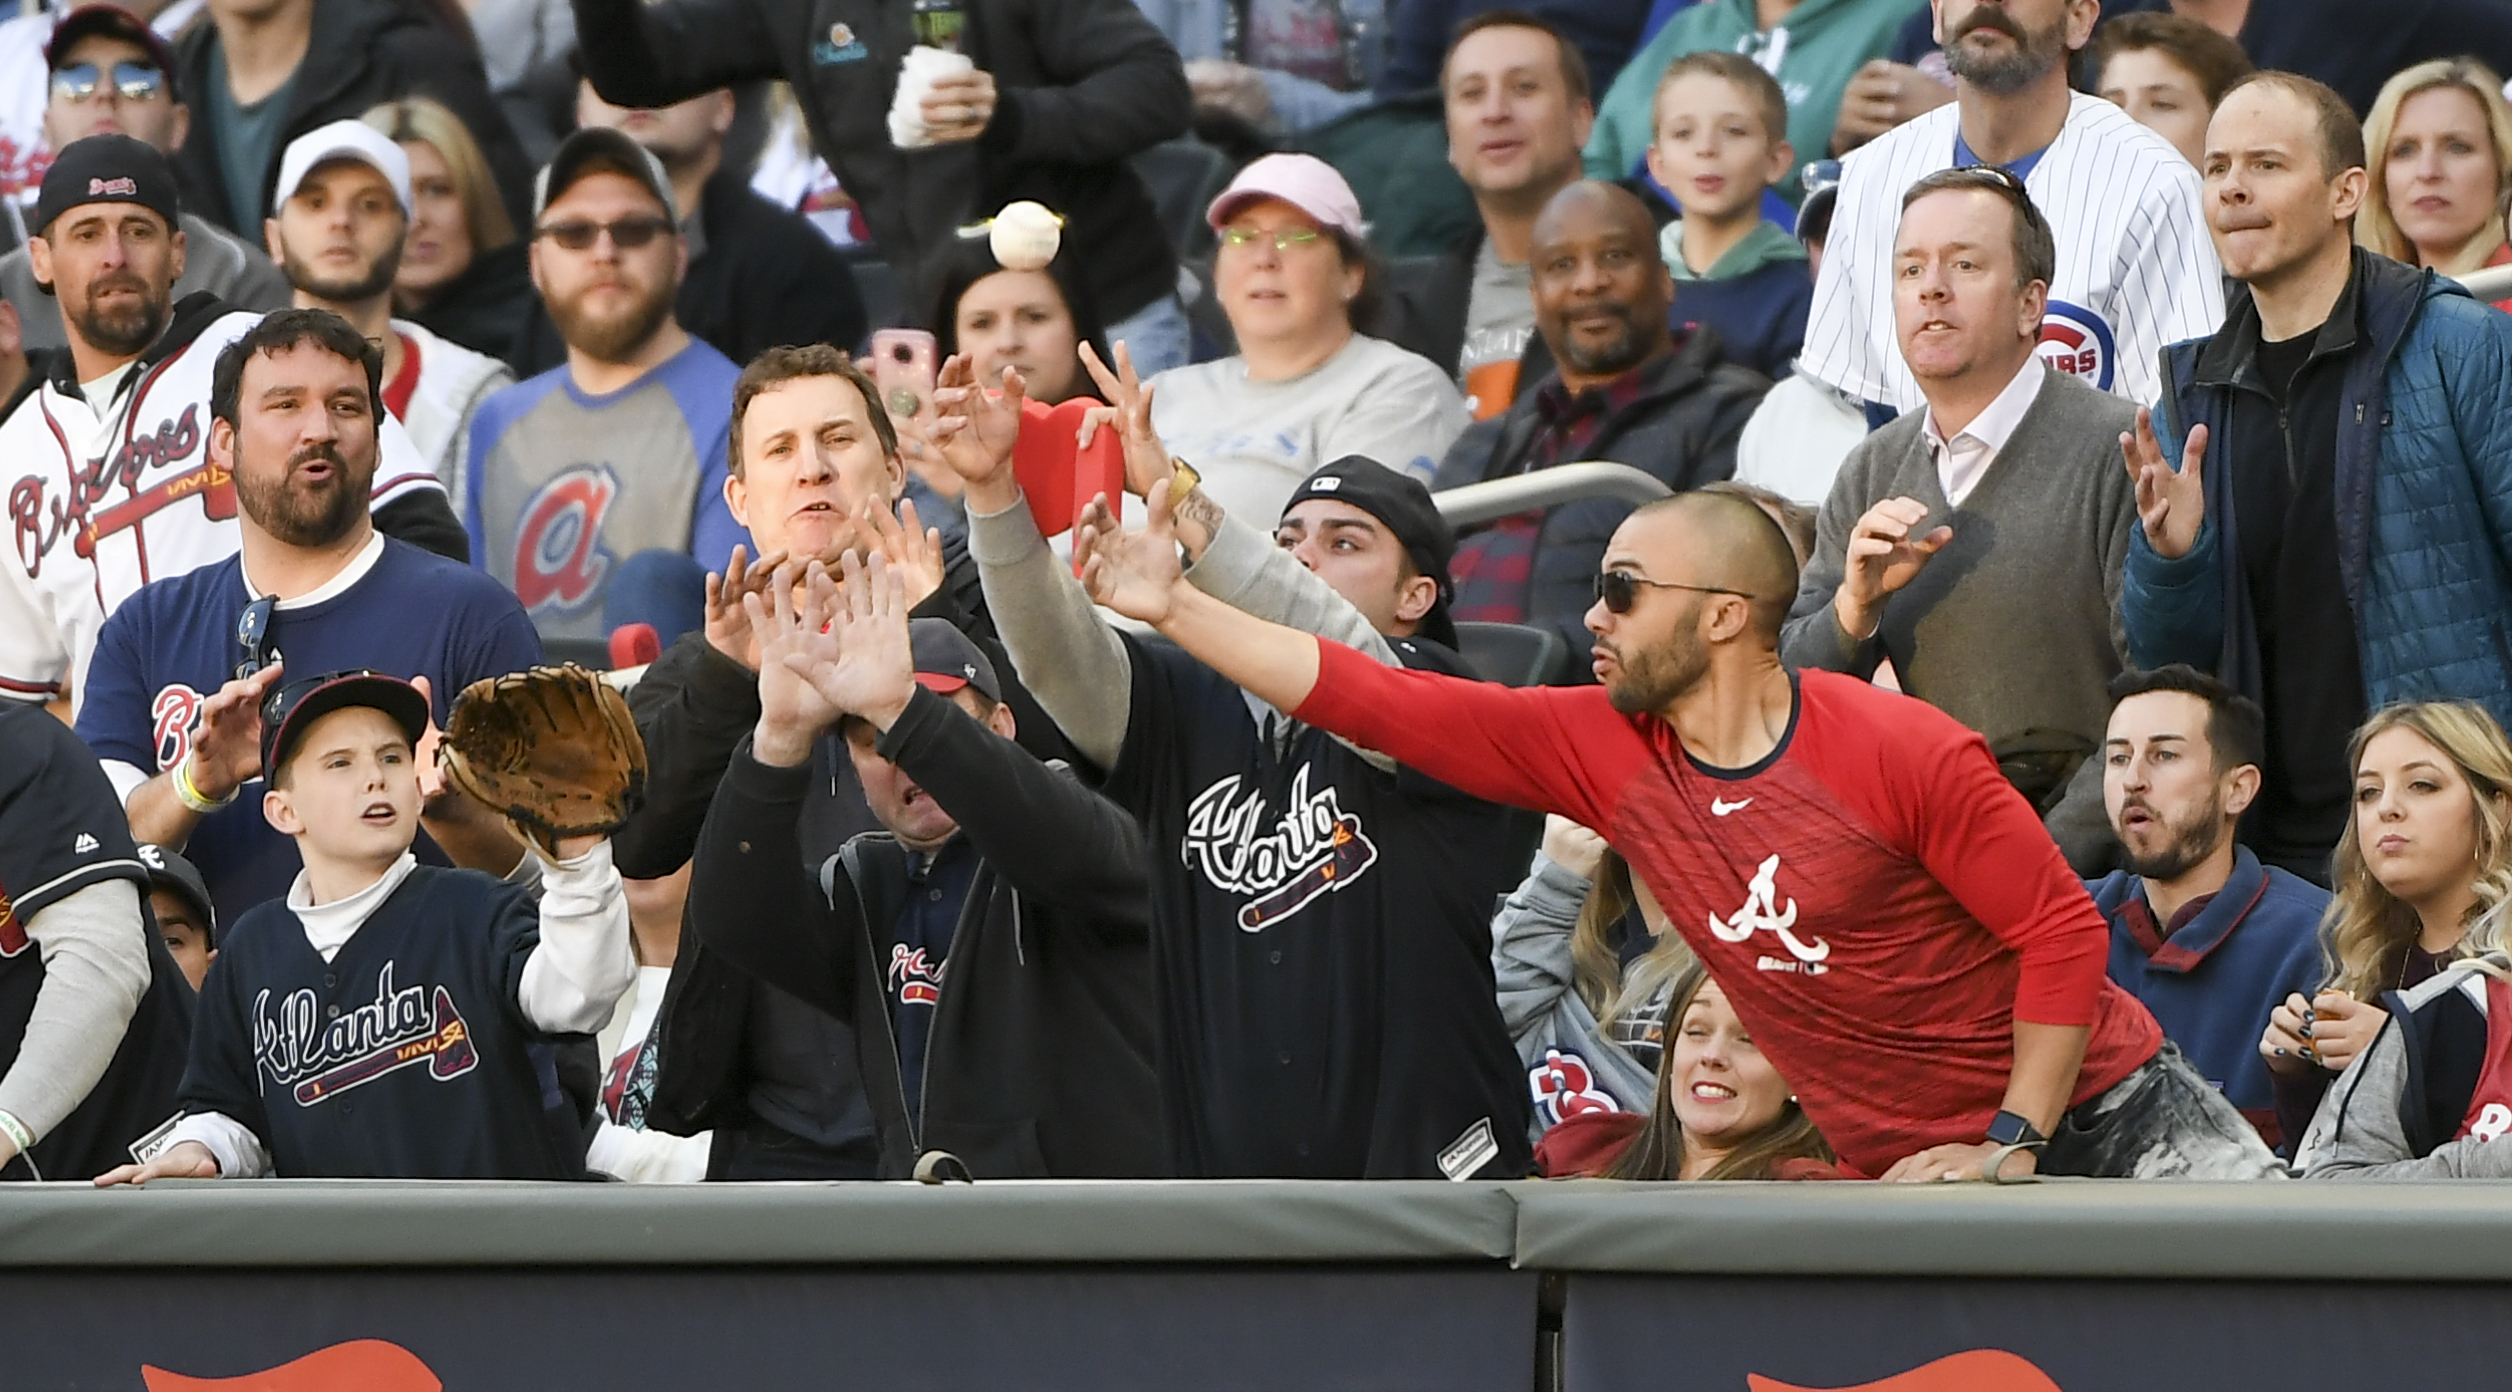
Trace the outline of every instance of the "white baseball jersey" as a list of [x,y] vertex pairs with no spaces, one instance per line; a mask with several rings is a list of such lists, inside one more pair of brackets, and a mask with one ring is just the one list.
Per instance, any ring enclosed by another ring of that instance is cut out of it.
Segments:
[[[92,403],[48,380],[0,425],[0,463],[16,564],[0,563],[0,696],[39,700],[76,693],[106,615],[143,585],[225,559],[242,545],[231,475],[208,459],[212,367],[219,352],[262,319],[256,312],[225,312],[210,321],[187,343],[162,356],[150,354],[122,374],[104,403]],[[415,492],[443,488],[398,422],[386,414],[371,499],[378,507]],[[170,340],[185,328],[179,313]]]
[[[2027,191],[2052,225],[2057,258],[2041,345],[2045,358],[2098,388],[2149,406],[2160,397],[2159,352],[2167,344],[2213,334],[2224,314],[2221,268],[2202,216],[2199,176],[2173,147],[2106,100],[2075,93],[2062,131],[2023,178]],[[1960,104],[1951,102],[1912,120],[1848,155],[1798,368],[1860,399],[1908,411],[1924,399],[1899,350],[1892,300],[1893,247],[1904,194],[1918,179],[1955,166]]]

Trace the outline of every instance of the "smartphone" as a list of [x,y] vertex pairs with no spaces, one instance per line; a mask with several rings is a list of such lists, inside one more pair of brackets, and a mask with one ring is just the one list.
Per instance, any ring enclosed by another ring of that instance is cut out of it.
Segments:
[[933,397],[938,369],[938,344],[933,333],[912,329],[881,329],[871,337],[872,376],[881,393],[886,410],[893,419],[929,418],[933,411]]

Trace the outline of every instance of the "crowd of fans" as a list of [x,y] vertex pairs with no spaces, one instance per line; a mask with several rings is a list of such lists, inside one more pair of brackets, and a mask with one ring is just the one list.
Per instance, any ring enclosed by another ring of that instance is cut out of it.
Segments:
[[[1591,0],[1496,10],[1438,0],[177,0],[0,22],[0,482],[13,536],[0,598],[0,1176],[113,1181],[260,1175],[694,1180],[1167,1176],[1916,1180],[2512,1177],[2512,274],[2512,2],[2472,0]],[[465,686],[547,660],[591,664],[625,689],[648,759],[638,807],[608,835],[537,841],[445,779],[434,749]],[[1582,461],[1635,468],[1668,496],[1578,490],[1461,528],[1442,509]]]

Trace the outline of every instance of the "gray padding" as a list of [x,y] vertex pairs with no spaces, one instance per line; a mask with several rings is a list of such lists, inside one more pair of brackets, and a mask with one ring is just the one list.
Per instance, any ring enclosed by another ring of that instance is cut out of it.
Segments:
[[1500,1262],[1510,1251],[1515,1214],[1505,1186],[1437,1181],[1301,1183],[1230,1182],[992,1181],[976,1185],[762,1183],[685,1185],[270,1180],[158,1181],[144,1188],[97,1189],[85,1184],[0,1184],[0,1266],[254,1266],[594,1264],[1061,1262]]

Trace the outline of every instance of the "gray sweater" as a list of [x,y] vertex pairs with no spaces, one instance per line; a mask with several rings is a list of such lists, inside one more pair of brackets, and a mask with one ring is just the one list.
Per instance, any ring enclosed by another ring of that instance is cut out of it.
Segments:
[[[1905,690],[1981,733],[1995,747],[2030,730],[2065,732],[2099,747],[2108,718],[2107,684],[2129,660],[2117,605],[2136,501],[2116,440],[2135,423],[2133,405],[2050,371],[2040,393],[1961,507],[1950,507],[1921,431],[1925,412],[1913,410],[1873,433],[1844,462],[1820,515],[1817,539],[1781,642],[1786,662],[1867,677],[1889,656]],[[1847,541],[1858,520],[1875,502],[1908,495],[1930,509],[1915,536],[1949,524],[1954,535],[1907,586],[1886,598],[1876,635],[1856,643],[1839,627],[1831,603],[1842,580]],[[2097,760],[2087,760],[2095,776],[2080,776],[2050,823],[2104,835]]]

